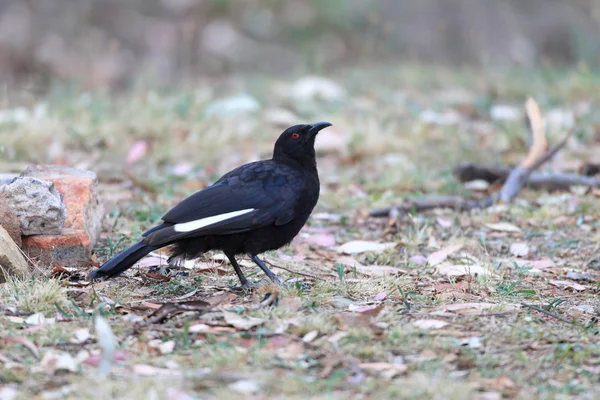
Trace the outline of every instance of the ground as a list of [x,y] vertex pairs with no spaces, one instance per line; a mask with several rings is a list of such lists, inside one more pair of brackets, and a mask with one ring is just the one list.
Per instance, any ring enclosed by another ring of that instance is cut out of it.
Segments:
[[[565,148],[544,170],[571,171],[600,155],[600,117],[597,111],[600,79],[583,67],[574,71],[451,71],[418,66],[347,71],[314,86],[297,78],[248,77],[201,83],[168,92],[134,89],[124,93],[82,93],[64,86],[36,100],[29,111],[15,108],[3,112],[0,128],[5,156],[1,169],[17,171],[29,163],[65,163],[97,172],[107,214],[93,263],[58,266],[37,265],[34,278],[0,285],[0,393],[25,398],[227,398],[234,395],[251,398],[412,398],[417,399],[596,398],[600,392],[599,285],[600,194],[577,186],[566,192],[523,191],[515,202],[478,211],[437,210],[388,218],[368,218],[368,210],[430,195],[484,196],[489,187],[475,193],[452,177],[452,167],[464,161],[515,165],[527,152],[528,135],[522,114],[525,98],[535,97],[546,117],[549,141],[554,144],[573,126],[576,131]],[[241,163],[268,157],[275,139],[286,125],[325,120],[334,124],[318,138],[322,196],[307,226],[289,246],[263,256],[287,285],[271,287],[257,267],[246,261],[243,265],[250,279],[263,285],[252,292],[237,292],[234,272],[217,252],[180,268],[165,268],[161,254],[154,254],[140,266],[111,281],[90,284],[84,277],[93,267],[132,242],[174,204]],[[116,360],[102,365],[102,352],[115,355]],[[158,311],[162,303],[186,302]]]

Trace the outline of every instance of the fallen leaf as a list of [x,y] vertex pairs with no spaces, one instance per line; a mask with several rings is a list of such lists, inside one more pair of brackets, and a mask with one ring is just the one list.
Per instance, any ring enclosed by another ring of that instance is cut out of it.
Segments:
[[162,368],[158,368],[150,365],[144,364],[137,364],[133,366],[133,373],[137,375],[148,376],[153,376],[164,375],[171,376],[180,374],[178,371],[170,369]]
[[405,373],[408,369],[407,365],[403,364],[397,364],[381,362],[373,362],[371,363],[360,363],[359,367],[364,370],[373,373],[377,373],[388,379],[391,379],[398,375]]
[[86,342],[91,336],[89,329],[85,328],[79,328],[81,329],[77,329],[74,333],[76,343],[77,343],[81,344]]
[[47,318],[41,313],[35,313],[31,315],[25,320],[25,324],[32,325],[51,325],[55,323],[55,319],[53,318]]
[[236,313],[227,311],[223,311],[224,317],[226,322],[230,325],[238,329],[247,330],[259,325],[262,325],[265,321],[262,319],[248,316],[244,316]]
[[451,245],[444,248],[431,254],[427,257],[427,261],[430,266],[435,266],[439,264],[445,260],[450,255],[463,248],[463,244],[457,244],[455,245]]
[[303,342],[293,341],[281,349],[279,349],[277,353],[280,358],[287,360],[294,360],[305,353],[305,348]]
[[25,337],[21,336],[8,336],[1,339],[6,343],[13,343],[20,344],[27,348],[32,354],[36,359],[40,359],[40,355],[37,347],[32,341]]
[[452,226],[452,221],[448,220],[438,216],[436,219],[437,223],[443,228],[448,228]]
[[510,253],[518,257],[523,257],[528,255],[530,250],[529,246],[524,242],[515,242],[517,243],[512,243],[510,247]]
[[194,324],[189,327],[189,332],[192,333],[198,333],[208,331],[210,327],[208,325],[204,324]]
[[455,265],[448,263],[443,263],[437,266],[438,272],[441,276],[442,275],[449,277],[460,277],[468,275],[490,275],[490,272],[486,269],[479,265]]
[[[402,274],[406,274],[407,271],[399,268],[388,266],[368,265],[370,266],[355,266],[354,269],[358,273],[369,276],[382,277],[395,275]],[[349,272],[351,272],[354,270],[350,267]]]
[[386,242],[388,243],[380,243],[368,241],[356,240],[355,241],[351,241],[344,244],[339,247],[339,251],[345,254],[357,254],[367,252],[377,252],[379,253],[391,248],[395,247],[396,243]]
[[573,280],[581,280],[588,281],[592,282],[597,280],[596,279],[592,274],[588,273],[583,273],[571,271],[566,274],[566,278]]
[[79,365],[73,357],[69,353],[63,352],[58,352],[50,351],[45,353],[40,363],[40,367],[49,375],[54,375],[58,371],[79,372]]
[[149,342],[148,341],[148,346],[152,348],[158,349],[162,355],[168,354],[172,353],[175,347],[175,341],[171,340],[164,342],[160,339],[155,339]]
[[344,265],[352,268],[354,267],[363,266],[362,264],[353,258],[348,256],[344,256],[336,259],[336,263]]
[[475,349],[478,349],[482,347],[482,342],[481,337],[477,336],[472,337],[457,339],[456,344],[456,346],[461,347],[467,347]]
[[448,325],[448,323],[444,321],[440,320],[430,319],[420,319],[422,320],[417,320],[412,323],[414,326],[420,329],[426,330],[433,329],[440,329]]
[[260,391],[260,387],[257,382],[250,380],[240,380],[236,382],[229,385],[229,389],[235,392],[246,394],[256,393]]
[[[442,306],[437,309],[444,312],[451,312],[457,314],[466,315],[481,314],[485,310],[492,308],[498,307],[500,305],[496,304],[483,302],[481,303],[463,303],[447,304]],[[507,306],[511,309],[516,308],[513,306]]]
[[336,242],[335,235],[323,233],[314,234],[304,238],[301,240],[304,242],[312,245],[326,247],[330,247],[335,246]]
[[521,232],[520,228],[510,223],[505,222],[502,222],[498,223],[489,223],[485,224],[485,226],[494,231],[505,232]]
[[375,295],[375,300],[380,301],[381,301],[385,300],[387,296],[387,292],[380,292]]
[[423,265],[427,262],[427,258],[421,255],[414,255],[409,258],[409,261],[415,264],[416,265]]
[[550,280],[549,282],[551,285],[559,287],[563,289],[571,289],[575,291],[583,291],[589,288],[589,286],[582,285],[577,283],[573,281],[561,280]]
[[138,140],[133,144],[128,153],[126,161],[127,164],[132,164],[134,163],[143,157],[147,150],[148,146],[147,142],[142,140]]
[[356,312],[365,315],[372,316],[376,316],[386,307],[383,305],[379,305],[375,306],[373,305],[369,305],[357,306],[353,304],[349,305],[348,310],[352,312]]
[[548,268],[553,267],[556,265],[553,260],[548,259],[532,260],[514,259],[516,260],[511,260],[514,261],[520,267],[528,267],[540,269],[540,270]]
[[303,336],[302,341],[306,343],[310,343],[311,342],[318,336],[319,332],[318,330],[312,330]]

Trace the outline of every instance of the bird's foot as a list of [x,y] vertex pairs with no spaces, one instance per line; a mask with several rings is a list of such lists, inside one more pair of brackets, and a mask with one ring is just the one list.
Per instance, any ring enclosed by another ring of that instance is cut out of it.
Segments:
[[232,290],[238,292],[242,292],[251,291],[260,287],[262,285],[248,281],[247,281],[239,285],[234,286],[233,285]]

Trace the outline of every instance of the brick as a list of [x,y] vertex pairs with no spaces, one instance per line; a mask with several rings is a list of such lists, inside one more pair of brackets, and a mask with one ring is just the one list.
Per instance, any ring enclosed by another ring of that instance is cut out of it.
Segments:
[[90,260],[92,245],[89,235],[83,230],[76,230],[65,228],[60,235],[44,235],[24,236],[22,246],[28,257],[40,265],[47,266],[52,266],[55,262],[62,266],[71,266],[76,267]]
[[75,266],[90,259],[92,249],[100,235],[104,209],[98,193],[96,173],[63,166],[46,165],[48,166],[36,166],[27,168],[21,175],[41,179],[52,182],[62,197],[67,210],[67,217],[63,231],[61,235],[40,235],[23,237],[23,248],[31,257],[36,258],[43,265],[50,265],[55,262],[64,265]]
[[64,166],[46,165],[42,166],[35,166],[27,168],[21,175],[40,179],[53,182],[56,188],[63,196],[63,201],[67,209],[67,219],[65,223],[65,228],[77,230],[84,230],[89,234],[91,245],[95,244],[100,234],[102,221],[104,213],[104,209],[98,193],[97,182],[97,178],[94,172],[77,169]]

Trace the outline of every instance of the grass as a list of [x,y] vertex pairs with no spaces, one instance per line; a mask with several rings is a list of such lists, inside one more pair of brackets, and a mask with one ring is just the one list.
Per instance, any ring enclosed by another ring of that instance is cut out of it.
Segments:
[[[33,278],[0,284],[0,337],[28,338],[40,355],[38,360],[22,342],[0,342],[0,390],[14,390],[23,398],[61,396],[68,398],[209,397],[325,398],[366,398],[452,399],[473,398],[593,398],[600,394],[598,321],[600,277],[597,273],[599,198],[594,192],[548,193],[525,190],[515,204],[466,213],[442,210],[399,217],[397,221],[365,218],[363,211],[430,194],[472,195],[451,177],[454,164],[465,161],[508,163],[520,160],[526,147],[521,121],[492,121],[487,114],[497,104],[521,106],[527,95],[535,96],[545,112],[555,108],[574,110],[587,102],[589,110],[576,115],[578,133],[553,165],[560,170],[571,169],[599,152],[596,105],[600,80],[588,71],[455,71],[408,66],[397,69],[345,71],[335,78],[349,94],[335,102],[290,99],[280,87],[288,80],[246,77],[231,84],[229,94],[203,86],[160,93],[139,91],[112,95],[59,89],[37,102],[45,104],[48,113],[38,119],[0,125],[0,138],[4,146],[2,169],[19,171],[24,164],[62,162],[97,171],[107,214],[97,252],[100,262],[125,247],[180,199],[210,183],[237,164],[268,156],[280,126],[272,116],[282,108],[295,115],[294,121],[331,120],[333,135],[320,137],[319,162],[322,190],[320,201],[308,225],[289,247],[265,255],[266,260],[285,268],[274,271],[289,283],[284,289],[265,286],[252,293],[234,292],[235,276],[227,264],[225,275],[196,269],[168,269],[168,282],[137,268],[110,282],[91,285],[81,281],[91,267],[82,265],[79,272],[55,280],[38,271]],[[246,330],[227,323],[218,309],[205,313],[186,311],[154,323],[147,319],[163,302],[202,300],[262,322]],[[107,380],[99,379],[92,355],[103,352],[94,335],[92,312],[100,304],[118,342],[119,358]],[[392,267],[394,274],[369,276],[344,262],[335,247],[351,240],[395,242],[397,246],[384,252],[352,255],[358,265]],[[427,125],[419,120],[422,110],[448,111],[461,109],[445,94],[458,87],[465,90],[481,117],[463,117],[459,125]],[[213,101],[241,91],[256,97],[263,107],[256,113],[207,117],[203,111]],[[430,266],[421,261],[436,251],[457,243],[464,246],[445,261],[448,265],[481,265],[486,275],[446,276],[442,265]],[[41,360],[67,353],[74,361],[76,369],[55,371]],[[128,152],[137,141],[146,141],[148,151],[134,163],[125,163]],[[507,221],[521,228],[521,233],[497,232],[485,224]],[[57,322],[31,327],[24,320],[37,311]],[[531,252],[520,259],[510,252],[511,243],[526,242]],[[243,266],[251,280],[266,283],[258,267]],[[333,235],[337,246],[309,242],[316,235]],[[258,306],[266,292],[278,293],[274,306]],[[588,273],[592,281],[569,279],[569,272]],[[88,329],[91,338],[79,344],[76,332]],[[428,330],[414,325],[432,320],[439,326]],[[212,266],[221,263],[208,253],[202,261]],[[160,344],[172,342],[174,347],[162,354]],[[208,97],[194,95],[207,89]]]

